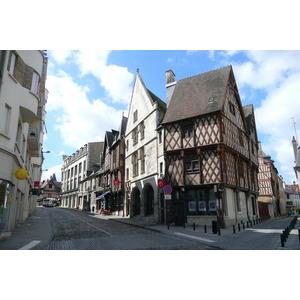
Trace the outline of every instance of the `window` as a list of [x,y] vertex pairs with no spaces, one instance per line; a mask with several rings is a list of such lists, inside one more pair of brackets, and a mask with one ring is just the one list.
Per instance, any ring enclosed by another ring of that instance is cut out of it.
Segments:
[[200,171],[199,170],[199,164],[198,155],[195,153],[191,154],[186,154],[185,157],[185,169],[187,173],[194,172]]
[[239,192],[236,193],[236,197],[237,211],[240,212],[241,212],[241,210],[240,197]]
[[15,66],[16,58],[16,56],[12,51],[11,56],[10,65],[9,72],[12,76],[13,75]]
[[162,131],[160,131],[159,134],[159,144],[163,143],[162,142]]
[[144,122],[141,122],[139,126],[139,130],[141,134],[140,140],[141,139],[143,139],[145,134],[145,129]]
[[35,72],[33,72],[32,82],[31,87],[31,92],[37,95],[39,94],[39,75]]
[[16,143],[18,146],[20,150],[21,139],[22,127],[20,121],[18,124],[17,133],[16,139]]
[[238,170],[239,174],[238,174],[240,178],[243,178],[244,180],[244,169],[243,162],[244,161],[240,160],[238,162]]
[[145,161],[144,148],[142,148],[139,150],[140,156],[139,158],[141,162],[141,173],[144,173],[145,171]]
[[193,136],[193,124],[191,123],[189,124],[187,124],[183,126],[182,135],[183,133],[183,138],[188,138]]
[[129,168],[126,168],[126,180],[129,180]]
[[241,146],[244,146],[243,138],[243,134],[242,130],[238,128],[239,142]]
[[49,188],[52,189],[52,184],[49,184]]
[[134,123],[137,121],[138,117],[138,110],[136,110],[133,115],[134,119]]
[[6,104],[4,108],[4,113],[3,117],[1,121],[2,125],[1,123],[1,132],[7,135],[9,130],[10,117],[11,113],[11,107],[10,107]]
[[232,102],[229,101],[229,109],[231,113],[235,116],[235,107]]
[[188,209],[187,214],[190,215],[216,215],[216,197],[213,189],[199,189],[195,190],[193,189],[187,191],[188,203]]
[[133,145],[137,143],[138,141],[138,131],[136,127],[132,132]]
[[133,172],[133,176],[137,176],[138,174],[138,153],[137,151],[133,153],[132,156]]

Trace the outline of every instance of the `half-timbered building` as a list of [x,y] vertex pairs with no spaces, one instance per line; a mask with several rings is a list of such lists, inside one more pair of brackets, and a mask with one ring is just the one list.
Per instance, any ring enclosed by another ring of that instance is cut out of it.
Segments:
[[259,159],[259,171],[258,175],[259,191],[258,204],[259,212],[260,216],[269,216],[273,218],[281,216],[286,214],[286,206],[283,189],[283,180],[279,177],[277,168],[275,167],[274,160],[272,160],[271,156],[265,154],[262,150],[261,144],[259,141],[258,161]]
[[165,200],[166,222],[173,222],[177,225],[187,224],[212,224],[217,221],[221,228],[234,224],[238,221],[255,218],[258,214],[257,204],[258,188],[257,175],[258,171],[257,144],[257,137],[253,105],[243,107],[240,98],[232,67],[228,66],[223,68],[194,76],[175,82],[175,74],[170,70],[166,71],[167,81],[167,111],[162,124],[164,128],[165,178],[165,184],[172,186],[171,200]]
[[111,158],[110,162],[111,196],[111,207],[110,209],[112,214],[115,214],[120,216],[124,216],[124,209],[125,187],[124,179],[125,177],[125,142],[124,137],[127,121],[127,117],[122,116],[122,119],[118,130],[112,130],[113,135],[113,139],[112,144],[110,148]]
[[160,125],[166,110],[166,104],[149,90],[145,86],[138,69],[137,71],[129,108],[128,117],[125,135],[125,165],[126,169],[125,173],[126,193],[126,216],[143,219],[155,222],[161,222],[163,215],[161,212],[160,190],[158,187],[158,180],[164,168],[162,129]]

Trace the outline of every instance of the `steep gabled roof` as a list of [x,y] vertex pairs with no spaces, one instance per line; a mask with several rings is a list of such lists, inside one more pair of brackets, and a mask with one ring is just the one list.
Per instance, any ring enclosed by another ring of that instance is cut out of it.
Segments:
[[[222,68],[177,81],[173,94],[163,121],[163,124],[194,117],[200,115],[223,110],[227,86],[232,68],[230,65]],[[213,101],[209,103],[209,99],[213,97]]]

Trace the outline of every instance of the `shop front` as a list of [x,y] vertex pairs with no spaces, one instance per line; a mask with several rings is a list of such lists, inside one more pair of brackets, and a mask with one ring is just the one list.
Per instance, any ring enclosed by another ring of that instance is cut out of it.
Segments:
[[166,200],[166,214],[167,222],[172,223],[176,226],[181,226],[185,223],[191,225],[194,223],[198,225],[211,225],[213,221],[217,221],[217,201],[215,193],[213,188],[195,188],[186,188],[174,188],[170,200]]

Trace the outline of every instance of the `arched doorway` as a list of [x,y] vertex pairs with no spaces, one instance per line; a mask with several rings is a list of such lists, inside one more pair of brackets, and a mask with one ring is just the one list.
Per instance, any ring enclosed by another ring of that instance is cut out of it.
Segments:
[[138,188],[135,188],[132,193],[132,204],[133,202],[132,209],[133,215],[140,215],[141,207],[140,198],[141,200],[140,193],[140,192]]
[[151,185],[150,185],[146,188],[145,195],[145,209],[146,207],[145,214],[148,215],[154,215],[154,191]]

